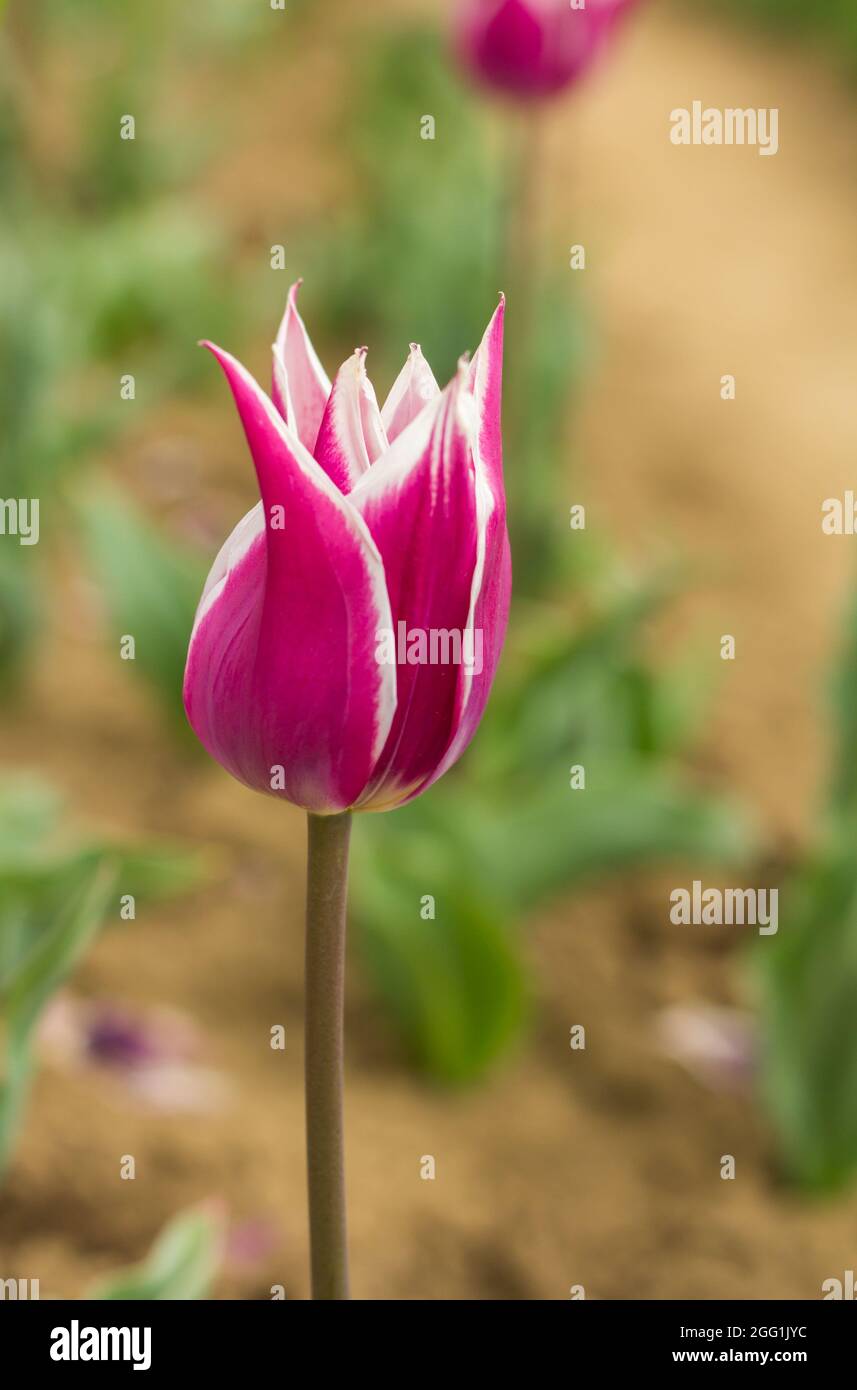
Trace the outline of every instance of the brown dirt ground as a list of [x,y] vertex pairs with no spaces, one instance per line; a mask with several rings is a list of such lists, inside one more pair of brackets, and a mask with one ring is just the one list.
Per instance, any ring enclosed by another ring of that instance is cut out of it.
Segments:
[[[588,245],[587,285],[601,333],[576,434],[585,480],[572,488],[634,553],[648,558],[662,541],[692,555],[700,580],[664,640],[693,631],[715,646],[722,631],[737,635],[738,659],[723,681],[703,759],[707,771],[759,808],[776,836],[804,836],[823,750],[816,697],[850,567],[845,541],[820,536],[820,500],[853,485],[857,357],[851,310],[857,289],[855,105],[822,68],[679,15],[650,12],[579,101],[555,109],[548,134],[550,205],[546,234],[556,256],[577,240]],[[537,1000],[536,1025],[519,1052],[483,1088],[453,1096],[419,1085],[401,1064],[357,969],[351,973],[348,1013],[348,1169],[354,1287],[361,1298],[561,1298],[582,1282],[589,1297],[817,1297],[822,1279],[854,1267],[857,1201],[807,1205],[777,1184],[764,1125],[748,1096],[708,1092],[656,1051],[652,1019],[669,1002],[738,998],[735,950],[713,934],[669,935],[663,930],[663,882],[646,876],[556,905],[527,926]],[[3,762],[42,769],[67,792],[82,822],[120,834],[194,835],[218,850],[219,880],[187,900],[145,910],[136,923],[106,932],[75,982],[80,993],[183,1008],[205,1030],[206,1060],[231,1082],[224,1109],[190,1117],[144,1113],[91,1074],[42,1069],[24,1137],[0,1206],[4,1276],[40,1277],[43,1296],[78,1296],[90,1278],[142,1254],[164,1221],[186,1204],[217,1195],[234,1216],[272,1222],[277,1245],[252,1271],[227,1270],[216,1289],[225,1298],[264,1297],[276,1282],[292,1297],[306,1296],[301,1030],[302,825],[300,815],[249,794],[207,763],[179,766],[143,695],[93,637],[92,597],[73,577],[62,591],[50,645],[25,704],[0,729]],[[204,192],[215,210],[224,194],[249,234],[272,215],[263,149],[312,165],[305,141],[285,152],[269,116],[261,134],[253,114],[267,90],[275,110],[319,109],[319,91],[337,91],[337,55],[328,30],[325,51],[307,61],[298,90],[280,93],[273,68],[236,97],[236,135]],[[782,150],[774,160],[739,150],[675,150],[667,140],[667,112],[698,97],[712,103],[780,106]],[[204,459],[211,508],[224,522],[251,488],[232,422],[177,408],[158,427]],[[571,1054],[566,1041],[570,1022],[587,1023],[589,1050]],[[738,401],[720,402],[719,377],[737,375]],[[719,1180],[720,1154],[737,1156],[737,1181]],[[119,1155],[136,1155],[137,1180],[119,1181]],[[285,1024],[286,1052],[270,1051],[269,1027]],[[436,1156],[437,1181],[420,1181],[419,1158]],[[129,471],[151,445],[141,440],[124,463]],[[315,210],[304,182],[292,201]]]

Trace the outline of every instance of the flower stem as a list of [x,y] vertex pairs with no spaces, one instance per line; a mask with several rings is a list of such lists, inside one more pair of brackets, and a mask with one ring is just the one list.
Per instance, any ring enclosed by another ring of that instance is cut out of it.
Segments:
[[343,1020],[348,862],[351,816],[349,812],[332,816],[308,815],[305,1010],[305,1086],[312,1299],[317,1300],[344,1300],[349,1298],[347,1252],[343,1125]]

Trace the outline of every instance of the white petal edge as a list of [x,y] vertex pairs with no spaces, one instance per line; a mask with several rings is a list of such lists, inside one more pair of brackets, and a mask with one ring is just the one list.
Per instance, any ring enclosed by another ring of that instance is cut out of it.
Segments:
[[[440,394],[440,389],[429,364],[422,354],[419,344],[412,342],[408,358],[393,384],[381,410],[382,423],[388,435],[394,422],[397,410],[411,388],[422,403],[423,408]],[[421,412],[416,411],[412,419]]]
[[274,346],[280,355],[285,370],[285,352],[291,316],[303,340],[307,355],[307,359],[319,384],[329,397],[331,387],[331,383],[316,351],[297,306],[297,292],[303,283],[299,279],[290,287],[286,305],[276,337]]

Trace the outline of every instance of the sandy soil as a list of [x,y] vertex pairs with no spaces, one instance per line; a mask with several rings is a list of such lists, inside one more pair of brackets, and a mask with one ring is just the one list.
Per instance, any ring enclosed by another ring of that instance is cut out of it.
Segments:
[[[565,259],[570,242],[587,244],[586,286],[601,329],[576,436],[580,465],[568,487],[640,557],[678,545],[694,560],[699,581],[663,641],[694,631],[716,651],[721,632],[736,634],[739,657],[723,678],[703,762],[725,785],[752,800],[778,835],[805,835],[822,750],[816,699],[850,565],[845,541],[820,535],[820,502],[853,484],[857,351],[849,314],[857,289],[853,155],[857,109],[825,71],[706,26],[651,12],[579,101],[556,109],[548,131],[549,253]],[[663,1005],[695,998],[725,1002],[738,998],[736,953],[718,934],[668,935],[663,928],[663,886],[646,878],[558,904],[526,928],[538,1004],[535,1027],[520,1051],[483,1089],[452,1096],[419,1086],[403,1068],[356,968],[351,974],[348,1013],[348,1140],[354,1287],[365,1298],[564,1298],[579,1283],[590,1297],[817,1297],[822,1280],[853,1266],[857,1202],[804,1205],[777,1183],[764,1130],[749,1096],[707,1091],[657,1052],[652,1023]],[[183,1117],[139,1110],[96,1076],[46,1067],[39,1077],[18,1161],[0,1200],[3,1274],[41,1278],[43,1296],[77,1296],[91,1277],[142,1254],[163,1222],[184,1205],[211,1196],[224,1198],[234,1219],[265,1222],[274,1243],[250,1268],[230,1266],[216,1288],[220,1297],[264,1297],[275,1282],[291,1297],[306,1296],[301,1072],[302,828],[300,815],[252,796],[204,761],[179,766],[143,695],[91,636],[90,595],[74,581],[64,589],[51,644],[26,703],[0,729],[3,763],[42,768],[67,791],[82,821],[117,833],[181,836],[186,825],[217,851],[218,880],[183,902],[146,909],[136,922],[107,931],[75,983],[79,992],[185,1009],[204,1030],[204,1058],[229,1084],[222,1106]],[[667,138],[668,111],[697,97],[712,103],[780,106],[782,152],[767,161],[746,150],[674,150]],[[262,77],[237,110],[236,139],[206,195],[231,187],[232,210],[250,232],[273,217],[270,186],[240,154],[256,134],[249,113]],[[168,429],[192,440],[216,483],[214,513],[251,494],[232,425],[178,413]],[[568,1050],[568,1027],[582,1021],[590,1034],[586,1053]],[[738,400],[720,401],[719,378],[736,374]],[[737,1181],[719,1179],[721,1154],[736,1155]],[[119,1181],[119,1157],[136,1156],[137,1180]],[[286,1052],[270,1051],[269,1027],[285,1024]],[[421,1155],[435,1155],[437,1180],[420,1180]],[[335,59],[326,51],[320,63],[335,91]],[[305,96],[318,91],[318,71],[307,71]]]

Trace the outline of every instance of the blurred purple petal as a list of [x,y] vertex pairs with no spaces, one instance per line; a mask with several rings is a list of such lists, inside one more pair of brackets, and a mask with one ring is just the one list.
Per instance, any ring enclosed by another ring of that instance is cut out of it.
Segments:
[[227,1089],[225,1081],[212,1069],[199,1066],[193,1059],[200,1050],[200,1036],[192,1021],[175,1011],[131,1009],[112,1001],[84,1001],[61,995],[48,1006],[40,1031],[40,1039],[47,1052],[66,1066],[92,1070],[121,1083],[122,1094],[161,1110],[195,1112],[215,1109],[223,1103]]
[[756,1070],[756,1023],[750,1014],[735,1009],[701,1004],[669,1007],[661,1012],[657,1020],[657,1033],[662,1051],[681,1064],[698,1080],[717,1089],[741,1089],[750,1082]]

